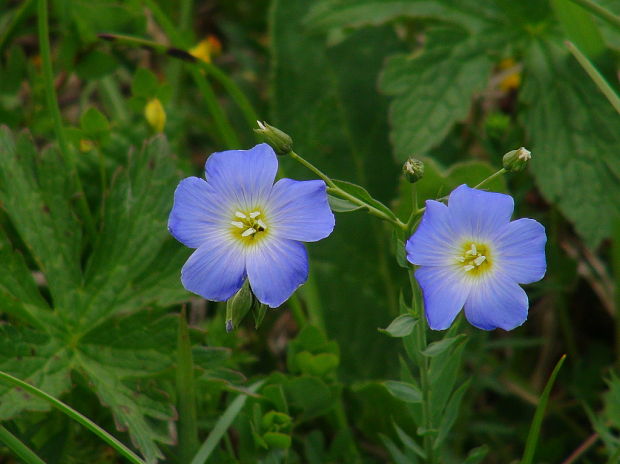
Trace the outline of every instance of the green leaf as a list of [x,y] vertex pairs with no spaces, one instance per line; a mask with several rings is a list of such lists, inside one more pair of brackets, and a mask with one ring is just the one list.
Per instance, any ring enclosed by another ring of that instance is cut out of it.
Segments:
[[439,426],[439,431],[433,445],[435,448],[439,448],[448,435],[458,416],[459,408],[464,395],[468,389],[471,382],[471,378],[466,381],[459,388],[454,391],[446,407]]
[[159,87],[159,81],[153,72],[146,68],[138,68],[134,76],[131,87],[131,92],[134,97],[153,98],[155,97]]
[[302,409],[302,414],[298,416],[298,420],[308,420],[323,414],[333,406],[335,398],[332,392],[325,382],[316,377],[303,376],[292,379],[284,385],[285,392],[290,399],[290,406]]
[[380,202],[372,197],[367,190],[360,186],[347,181],[337,180],[332,181],[341,189],[352,196],[361,200],[367,204],[382,212],[388,216],[395,219],[396,217],[392,211],[388,207],[384,205]]
[[478,464],[483,461],[487,454],[488,454],[489,450],[488,446],[484,445],[473,449],[469,452],[467,457],[463,464]]
[[521,464],[531,464],[533,461],[540,433],[542,423],[550,394],[556,378],[567,356],[563,355],[557,363],[549,378],[538,403],[529,431]]
[[524,88],[521,95],[526,107],[522,118],[533,142],[531,150],[533,154],[531,168],[540,189],[548,201],[557,205],[562,212],[575,226],[576,230],[593,249],[603,238],[611,236],[613,218],[620,214],[620,203],[615,200],[620,197],[620,158],[616,155],[620,150],[620,117],[590,80],[569,55],[560,41],[533,42],[526,57]]
[[363,206],[353,203],[348,200],[339,198],[335,196],[328,194],[328,199],[329,205],[332,211],[337,212],[350,212],[359,210],[363,208]]
[[[71,383],[69,366],[71,359],[70,352],[60,343],[44,334],[27,329],[21,329],[3,324],[0,328],[0,370],[1,370],[38,387],[53,396],[59,396],[71,388]],[[12,418],[23,410],[36,411],[48,411],[50,407],[49,403],[16,388],[11,387],[5,384],[0,384],[0,420],[6,420]]]
[[606,48],[601,34],[592,16],[582,7],[569,0],[551,0],[550,3],[554,10],[555,14],[570,40],[576,43],[579,48],[586,54],[594,58],[598,58],[605,52]]
[[97,50],[93,50],[80,58],[76,65],[76,72],[79,77],[84,80],[92,80],[101,78],[115,71],[119,64],[117,59],[110,54]]
[[424,451],[420,445],[411,437],[407,434],[395,423],[393,425],[396,431],[398,436],[405,446],[407,448],[414,452],[423,459],[425,459],[426,455]]
[[395,397],[407,403],[422,403],[422,393],[420,389],[414,385],[410,383],[395,381],[390,380],[383,383],[387,390]]
[[384,445],[388,450],[392,458],[396,464],[413,464],[417,462],[417,459],[412,460],[410,456],[405,455],[396,445],[390,438],[384,435],[380,434],[380,437]]
[[479,29],[485,25],[489,17],[496,14],[495,9],[480,2],[465,0],[457,3],[451,2],[415,0],[324,0],[315,2],[305,21],[312,29],[324,31],[329,29],[346,27],[351,28],[374,25],[380,25],[393,20],[405,17],[417,17],[430,18],[457,23],[475,30]]
[[412,316],[408,314],[402,314],[392,321],[387,328],[383,329],[377,329],[382,333],[384,333],[392,337],[404,337],[411,334],[416,324],[418,323],[419,319]]
[[428,46],[419,56],[399,55],[389,58],[380,81],[380,86],[383,91],[395,97],[390,107],[390,116],[392,124],[391,136],[397,158],[404,162],[412,153],[424,154],[441,142],[456,123],[464,120],[468,115],[473,95],[484,88],[491,69],[491,62],[487,57],[478,37],[456,28],[436,28],[428,32]]
[[434,357],[439,355],[443,353],[457,343],[462,343],[466,338],[466,334],[459,334],[458,336],[452,337],[442,339],[442,340],[430,343],[422,352],[422,354],[428,357]]
[[106,117],[97,109],[91,106],[87,111],[82,114],[80,121],[80,125],[86,136],[90,138],[99,138],[110,130],[110,125]]

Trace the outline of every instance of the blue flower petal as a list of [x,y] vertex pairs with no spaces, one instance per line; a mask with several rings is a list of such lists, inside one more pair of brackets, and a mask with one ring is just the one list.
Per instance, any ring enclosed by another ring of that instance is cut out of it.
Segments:
[[423,292],[425,311],[430,328],[434,330],[443,330],[449,327],[462,308],[470,293],[471,283],[467,280],[458,275],[454,268],[442,266],[443,267],[421,267],[415,272],[415,276],[418,281]]
[[205,167],[205,174],[208,183],[229,202],[234,201],[240,209],[248,209],[256,207],[267,199],[271,190],[278,168],[278,163],[276,155],[270,146],[263,143],[256,146],[249,150],[232,150],[213,153],[207,160]]
[[524,290],[508,276],[501,272],[495,272],[494,274],[479,280],[473,285],[469,297],[465,303],[465,315],[469,322],[476,327],[485,330],[492,330],[496,328],[501,328],[505,330],[511,330],[525,322],[528,312],[528,298]]
[[454,239],[454,232],[451,225],[448,207],[442,203],[429,199],[426,203],[426,210],[420,224],[415,232],[409,239],[406,245],[407,257],[410,262],[417,265],[434,266],[438,266],[445,265],[454,261],[454,255],[459,252]]
[[249,252],[247,258],[247,270],[249,282],[253,292],[261,302],[273,308],[278,307],[288,299],[296,289],[306,281],[308,276],[308,259],[305,247],[302,243],[296,241],[284,239],[272,239],[265,243],[262,243]]
[[452,225],[457,234],[480,239],[491,238],[498,230],[509,222],[514,209],[514,201],[512,196],[470,188],[466,185],[461,185],[450,194],[448,204]]
[[174,194],[174,204],[169,216],[168,229],[176,239],[188,247],[197,248],[205,241],[207,236],[211,233],[216,225],[227,219],[226,209],[209,184],[202,179],[195,177],[189,177],[180,182]]
[[532,219],[523,218],[512,222],[505,226],[495,241],[497,248],[497,263],[501,270],[517,282],[523,284],[535,282],[543,278],[546,272],[546,260],[545,253],[546,235],[544,226]]
[[205,241],[190,257],[182,268],[181,281],[186,289],[209,300],[218,301],[226,301],[240,289],[245,279],[245,253],[232,239],[227,232],[213,232],[207,236]]
[[299,181],[283,178],[274,185],[269,199],[266,214],[270,225],[278,236],[288,239],[310,242],[317,241],[326,237],[332,232],[335,224],[335,219],[327,201],[326,186],[322,180]]

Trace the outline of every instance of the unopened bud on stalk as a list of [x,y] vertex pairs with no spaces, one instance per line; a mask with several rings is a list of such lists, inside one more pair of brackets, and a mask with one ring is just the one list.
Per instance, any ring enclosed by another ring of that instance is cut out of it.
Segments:
[[411,183],[415,183],[423,177],[424,173],[424,163],[416,158],[411,157],[403,164],[403,172],[407,179]]
[[254,304],[254,296],[247,280],[246,281],[240,290],[227,301],[226,312],[226,331],[231,332],[238,326]]
[[159,133],[163,132],[165,126],[166,120],[166,114],[162,104],[159,99],[155,98],[148,101],[145,107],[144,115],[146,119],[149,124],[155,131]]
[[273,148],[277,155],[285,155],[291,152],[293,148],[293,141],[290,136],[277,128],[270,125],[265,122],[257,121],[259,128],[253,130],[263,138],[263,140]]
[[531,158],[531,152],[523,147],[519,148],[519,149],[510,151],[503,156],[503,166],[507,171],[512,172],[519,172],[523,170]]

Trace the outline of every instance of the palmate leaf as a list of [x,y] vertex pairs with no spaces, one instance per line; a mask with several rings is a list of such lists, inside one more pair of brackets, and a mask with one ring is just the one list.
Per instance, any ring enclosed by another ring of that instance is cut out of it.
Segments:
[[594,247],[612,232],[612,220],[620,213],[620,204],[617,200],[620,196],[620,135],[620,117],[579,66],[567,53],[559,39],[549,38],[544,41],[533,42],[528,51],[525,68],[527,72],[521,99],[526,106],[523,121],[532,139],[532,171],[542,192],[548,200],[556,204],[590,246]]
[[[167,236],[166,220],[177,179],[172,158],[163,139],[156,139],[130,155],[129,167],[117,172],[109,196],[105,197],[104,220],[83,273],[82,268],[81,225],[71,211],[74,198],[61,160],[53,148],[39,155],[28,137],[23,135],[16,140],[4,128],[0,134],[0,202],[42,276],[38,284],[49,288],[51,306],[40,294],[26,260],[13,246],[4,232],[0,229],[0,257],[4,260],[0,276],[0,310],[8,312],[16,321],[16,326],[4,328],[0,344],[0,368],[57,397],[71,387],[70,372],[79,372],[105,405],[111,409],[119,429],[128,431],[130,438],[150,464],[162,456],[156,443],[171,443],[174,436],[173,420],[175,415],[171,400],[155,388],[160,375],[171,372],[176,323],[162,317],[162,307],[187,297],[178,280],[178,270],[187,253]],[[47,407],[18,391],[0,387],[0,417],[7,420],[25,410],[39,410]],[[39,330],[18,326],[20,320]]]
[[392,126],[391,136],[396,156],[404,161],[413,153],[424,153],[441,142],[456,123],[465,119],[470,109],[473,95],[485,88],[492,65],[477,35],[473,35],[462,29],[443,27],[430,30],[427,38],[429,46],[418,56],[398,55],[389,58],[381,78],[380,86],[383,91],[395,97],[390,109],[390,118]]

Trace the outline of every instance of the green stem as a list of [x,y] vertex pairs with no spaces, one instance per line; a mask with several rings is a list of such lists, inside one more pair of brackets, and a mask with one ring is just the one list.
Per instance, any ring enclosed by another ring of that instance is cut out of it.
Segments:
[[39,44],[42,61],[42,67],[44,82],[46,101],[54,126],[54,130],[63,159],[69,172],[69,176],[73,181],[76,191],[79,192],[78,198],[78,202],[85,225],[90,236],[94,237],[96,233],[93,218],[88,206],[77,168],[76,160],[73,152],[68,145],[63,126],[59,107],[57,101],[54,85],[54,81],[49,38],[48,9],[47,0],[38,0],[38,24]]
[[289,300],[289,305],[290,305],[293,317],[298,327],[301,329],[307,325],[308,325],[308,321],[303,310],[300,299],[295,292]]
[[28,447],[9,431],[4,427],[0,425],[0,442],[5,444],[20,460],[27,464],[45,464],[45,462],[40,458]]
[[9,384],[46,401],[54,407],[92,432],[112,447],[129,461],[135,464],[145,464],[143,460],[141,459],[117,439],[86,417],[69,406],[35,387],[7,373],[0,371],[0,381]]
[[581,6],[587,10],[591,13],[608,22],[612,25],[619,29],[620,29],[620,17],[612,13],[591,0],[571,0],[572,2]]
[[128,112],[126,108],[121,94],[115,82],[110,75],[100,78],[99,85],[102,92],[102,95],[107,102],[110,109],[114,114],[114,119],[119,122],[126,122],[129,118]]
[[194,368],[191,343],[186,318],[185,307],[179,316],[177,347],[177,367],[176,376],[177,398],[177,404],[179,416],[178,427],[179,432],[178,437],[179,464],[185,464],[189,463],[199,447],[196,408],[196,397],[194,375]]
[[330,178],[316,167],[292,150],[288,155],[310,170],[323,180],[324,180],[328,187],[328,192],[335,194],[351,202],[367,209],[370,214],[387,221],[391,223],[400,229],[405,230],[406,225],[398,219],[394,219],[367,203],[343,190],[336,185],[331,178]]
[[417,296],[419,289],[415,279],[413,269],[409,269],[409,276],[412,294],[412,308],[419,318],[419,322],[416,325],[417,350],[415,355],[419,370],[420,376],[420,386],[422,393],[422,417],[424,432],[423,441],[427,464],[435,464],[435,453],[432,434],[433,427],[430,403],[431,399],[430,397],[429,362],[428,358],[421,353],[427,348],[426,328],[427,326],[423,308],[419,306]]
[[[171,63],[169,75],[169,80],[172,91],[172,95],[171,99],[174,105],[176,104],[179,96],[179,84],[181,80],[182,72],[181,62],[175,61]],[[193,7],[193,0],[180,0],[179,30],[184,31],[190,31],[192,26],[191,21],[191,14]],[[183,46],[188,47],[189,45],[188,41],[183,40]],[[179,37],[183,39],[188,36],[186,34],[185,37]]]
[[617,112],[620,114],[620,99],[617,94],[604,77],[594,66],[585,55],[581,52],[577,46],[570,42],[566,42],[566,46],[598,88],[605,96]]
[[505,168],[501,168],[501,169],[491,175],[482,181],[474,187],[472,188],[478,189],[484,185],[491,181],[497,177],[504,174],[508,172]]

